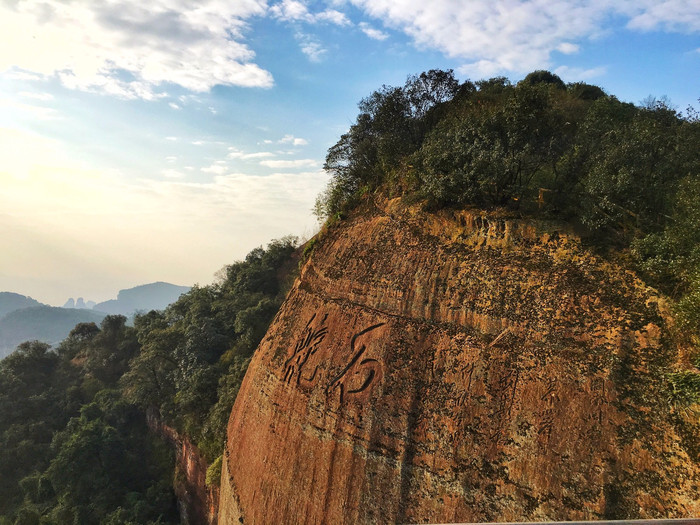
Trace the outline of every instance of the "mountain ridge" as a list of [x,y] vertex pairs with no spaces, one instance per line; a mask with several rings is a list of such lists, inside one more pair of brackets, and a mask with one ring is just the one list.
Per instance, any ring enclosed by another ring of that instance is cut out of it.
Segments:
[[15,310],[16,310],[33,306],[39,306],[43,304],[28,296],[12,292],[0,292],[0,318]]
[[93,308],[55,307],[43,304],[26,296],[10,292],[0,292],[0,312],[4,312],[0,317],[0,359],[13,351],[20,343],[30,340],[37,340],[55,345],[66,337],[77,323],[94,322],[99,324],[106,315],[122,315],[129,317],[140,311],[160,310],[176,300],[183,293],[189,291],[191,287],[175,285],[161,281],[118,291],[117,299],[96,304]]
[[93,307],[93,310],[105,312],[111,314],[131,315],[137,311],[159,310],[176,300],[181,294],[185,293],[192,288],[188,286],[180,286],[169,283],[160,281],[120,290],[117,295],[117,299],[110,300],[98,303]]

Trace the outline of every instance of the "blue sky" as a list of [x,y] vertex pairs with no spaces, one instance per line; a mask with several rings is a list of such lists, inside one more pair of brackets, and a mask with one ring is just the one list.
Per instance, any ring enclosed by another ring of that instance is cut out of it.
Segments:
[[409,75],[433,68],[453,69],[461,80],[505,75],[515,82],[536,68],[553,70],[566,81],[586,80],[625,100],[638,103],[649,96],[667,96],[679,110],[700,103],[700,3],[696,0],[547,0],[337,0],[304,2],[297,0],[180,0],[67,2],[62,0],[0,0],[0,226],[0,289],[25,294],[58,306],[71,296],[99,301],[114,297],[118,289],[159,280],[181,284],[210,283],[219,268],[245,256],[249,250],[288,233],[308,237],[318,228],[310,209],[328,179],[321,169],[326,151],[354,121],[359,100],[384,84],[401,85]]

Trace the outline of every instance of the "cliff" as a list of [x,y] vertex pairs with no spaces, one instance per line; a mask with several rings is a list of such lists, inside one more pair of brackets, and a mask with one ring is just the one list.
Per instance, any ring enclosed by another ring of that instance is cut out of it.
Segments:
[[170,443],[175,452],[176,467],[173,483],[174,490],[177,497],[181,523],[193,525],[216,525],[219,499],[219,487],[213,486],[208,486],[206,482],[207,462],[197,447],[185,436],[179,433],[173,428],[166,425],[155,413],[150,412],[147,417],[147,423],[150,429]]
[[576,237],[562,229],[465,211],[425,214],[396,200],[382,203],[324,232],[252,360],[231,415],[222,477],[219,523],[356,523],[563,520],[697,516],[700,511],[698,449],[691,423],[670,407],[664,375],[683,357],[670,337],[670,327],[663,300],[634,276],[584,249]]

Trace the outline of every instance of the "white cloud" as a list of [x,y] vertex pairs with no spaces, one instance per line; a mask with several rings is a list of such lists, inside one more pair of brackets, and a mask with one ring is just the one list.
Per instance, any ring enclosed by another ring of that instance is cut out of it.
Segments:
[[290,134],[288,134],[278,141],[278,143],[285,144],[291,144],[294,146],[298,146],[307,145],[308,141],[302,138],[296,137]]
[[181,108],[178,104],[171,102],[167,105],[173,109],[176,110],[180,110]]
[[25,71],[16,67],[12,67],[5,72],[5,76],[10,79],[14,80],[27,81],[39,81],[43,80],[43,76],[38,74]]
[[[39,105],[29,104],[10,98],[4,98],[0,98],[0,109],[6,118],[10,114],[15,113],[19,115],[30,115],[32,118],[45,121],[54,120],[61,118],[59,113],[56,109]],[[39,99],[40,101],[44,101],[43,99]]]
[[322,12],[318,13],[315,17],[317,21],[325,21],[336,25],[343,26],[351,25],[350,21],[345,14],[339,11],[330,9]]
[[461,72],[488,76],[502,72],[524,72],[551,66],[551,52],[573,53],[578,51],[579,42],[604,33],[610,20],[628,19],[627,28],[634,30],[658,30],[695,32],[700,31],[700,4],[695,0],[584,0],[577,2],[565,0],[473,0],[464,3],[451,0],[348,0],[384,25],[402,31],[411,37],[418,47],[436,49],[452,58],[464,60]]
[[310,61],[315,62],[321,62],[327,53],[327,49],[314,37],[304,33],[298,32],[295,36],[300,46],[301,51],[307,56]]
[[295,160],[265,160],[260,162],[260,165],[271,168],[276,169],[286,169],[309,168],[317,167],[319,164],[316,160],[310,159],[299,159]]
[[166,178],[171,179],[181,179],[185,178],[185,174],[181,173],[180,171],[173,169],[165,169],[161,171],[161,175]]
[[264,158],[273,157],[275,156],[275,153],[269,152],[254,152],[256,153],[251,153],[243,155],[242,156],[241,158],[245,160],[252,159]]
[[350,21],[344,13],[333,9],[330,9],[316,13],[311,13],[305,4],[296,0],[285,0],[272,6],[269,10],[273,17],[285,21],[299,21],[309,23],[325,22],[343,26],[349,25]]
[[360,22],[359,26],[362,32],[370,38],[376,40],[382,41],[388,38],[388,34],[382,31],[372,27],[372,26],[365,22]]
[[561,77],[565,81],[569,82],[584,81],[603,76],[607,71],[607,67],[603,66],[594,68],[587,69],[564,66],[560,66],[554,70],[554,73]]
[[[489,78],[495,76],[504,70],[504,68],[502,64],[495,60],[478,60],[480,61],[465,64],[458,68],[458,72],[467,76],[478,78]],[[524,68],[529,71],[536,68]]]
[[45,93],[29,92],[23,91],[18,94],[22,97],[41,101],[50,101],[54,99],[53,95],[49,93]]
[[674,32],[695,32],[700,31],[700,6],[696,0],[643,0],[639,2],[624,1],[620,8],[631,17],[627,25],[630,29],[643,31],[662,30]]
[[306,6],[306,5],[301,2],[294,0],[283,0],[283,1],[270,7],[270,13],[276,18],[287,21],[297,21],[301,20],[309,22],[313,21],[313,17]]
[[229,169],[227,164],[223,161],[217,161],[209,166],[201,168],[201,171],[205,173],[210,173],[218,175],[222,175],[226,173]]
[[267,158],[276,156],[275,153],[264,151],[260,152],[246,153],[233,147],[229,147],[229,152],[227,155],[228,158],[234,159],[249,160],[254,159]]
[[556,50],[564,54],[573,54],[577,53],[580,49],[579,45],[568,42],[563,42],[557,46]]
[[99,92],[124,98],[139,98],[150,100],[165,96],[164,89],[168,84],[176,84],[190,91],[205,92],[215,85],[234,85],[248,87],[269,87],[273,84],[272,75],[254,63],[255,54],[244,42],[245,23],[251,17],[264,15],[266,7],[266,0],[240,0],[232,2],[217,0],[203,0],[194,4],[180,0],[162,0],[144,3],[131,0],[116,0],[109,2],[64,2],[60,0],[18,0],[14,2],[0,4],[0,32],[3,36],[3,46],[0,52],[0,71],[12,69],[12,74],[39,75],[43,78],[55,76],[68,88]]

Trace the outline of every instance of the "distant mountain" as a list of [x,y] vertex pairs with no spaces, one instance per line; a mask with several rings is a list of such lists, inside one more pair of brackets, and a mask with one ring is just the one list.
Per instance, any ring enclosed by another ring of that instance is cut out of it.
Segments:
[[41,305],[12,311],[0,319],[0,359],[13,351],[20,343],[30,340],[39,340],[54,345],[63,340],[78,323],[85,322],[94,322],[99,324],[106,314],[82,309],[70,309]]
[[15,310],[19,310],[19,309],[42,305],[43,304],[35,300],[30,297],[15,293],[9,292],[0,292],[0,318]]
[[90,300],[86,302],[81,296],[76,300],[73,298],[69,298],[63,306],[63,308],[91,309],[97,304],[93,301]]
[[31,298],[16,293],[0,292],[0,359],[13,351],[18,344],[30,340],[39,340],[54,345],[62,341],[77,324],[83,322],[94,322],[99,324],[107,314],[117,314],[129,317],[139,311],[161,310],[178,299],[180,295],[189,291],[190,287],[175,285],[163,282],[157,282],[119,291],[117,298],[97,304],[91,301],[86,301],[82,298],[68,300],[62,308],[45,305]]
[[191,287],[183,286],[179,286],[163,282],[157,282],[123,290],[118,293],[117,299],[111,300],[96,304],[92,310],[112,314],[119,314],[129,316],[139,311],[161,310],[178,299],[180,295],[189,291]]

